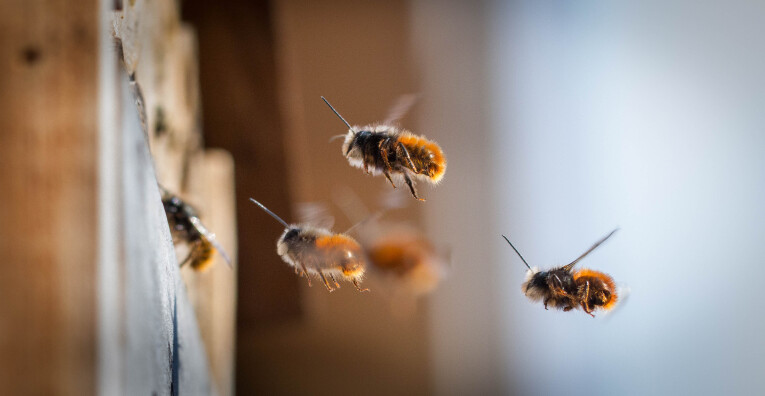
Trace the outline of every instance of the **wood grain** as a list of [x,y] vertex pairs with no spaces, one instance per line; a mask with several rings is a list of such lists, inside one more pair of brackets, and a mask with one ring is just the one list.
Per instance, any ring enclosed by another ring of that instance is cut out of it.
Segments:
[[93,394],[95,382],[95,292],[97,232],[97,158],[98,1],[71,2],[60,0],[33,1],[9,0],[0,4],[0,186],[0,251],[5,253],[0,289],[0,394]]

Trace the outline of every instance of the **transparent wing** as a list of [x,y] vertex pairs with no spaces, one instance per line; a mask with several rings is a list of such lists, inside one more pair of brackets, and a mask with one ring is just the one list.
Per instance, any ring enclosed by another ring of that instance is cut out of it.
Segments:
[[416,102],[419,96],[420,95],[414,94],[406,94],[399,97],[389,111],[388,115],[383,123],[385,125],[389,125],[397,123],[400,119],[404,117]]
[[598,241],[585,252],[576,259],[562,268],[567,271],[571,271],[574,265],[585,257],[597,248],[604,242],[608,239],[616,232],[620,229],[616,228],[607,235]]
[[335,220],[325,204],[314,202],[306,202],[302,203],[298,203],[296,206],[297,217],[300,223],[306,223],[320,228],[331,229],[334,225]]

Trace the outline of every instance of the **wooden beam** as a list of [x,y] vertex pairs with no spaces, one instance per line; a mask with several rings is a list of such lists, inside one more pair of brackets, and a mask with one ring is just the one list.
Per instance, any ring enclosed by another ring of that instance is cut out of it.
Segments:
[[95,291],[97,242],[97,135],[98,59],[99,9],[97,0],[74,2],[62,0],[9,0],[0,3],[0,187],[0,250],[4,255],[0,291],[0,394],[93,394],[95,385],[96,337]]

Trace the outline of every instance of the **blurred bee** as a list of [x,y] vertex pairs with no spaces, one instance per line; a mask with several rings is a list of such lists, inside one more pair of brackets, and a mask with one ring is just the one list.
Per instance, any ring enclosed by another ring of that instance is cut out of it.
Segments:
[[446,159],[438,144],[423,137],[391,125],[387,122],[380,124],[361,127],[350,125],[323,96],[323,100],[348,128],[348,134],[338,136],[345,136],[342,152],[352,166],[364,169],[365,172],[375,175],[383,174],[395,188],[392,176],[402,176],[413,196],[420,201],[425,201],[418,196],[412,178],[436,184],[443,178],[446,167]]
[[231,260],[222,247],[215,239],[215,235],[205,228],[192,206],[186,203],[176,196],[161,187],[163,204],[174,242],[183,241],[189,246],[190,250],[186,258],[180,263],[181,267],[188,262],[193,269],[199,271],[207,269],[212,263],[212,258],[216,249],[231,268]]
[[411,295],[417,296],[427,294],[434,290],[443,277],[443,269],[445,265],[432,243],[419,232],[405,227],[388,227],[383,233],[362,243],[372,266],[381,272],[392,275],[398,285]]
[[522,286],[523,293],[533,301],[543,301],[546,310],[549,306],[567,311],[577,308],[581,308],[588,314],[594,317],[592,311],[596,309],[609,310],[614,307],[618,298],[616,288],[612,278],[607,274],[587,269],[582,269],[576,272],[572,272],[574,265],[594,250],[614,234],[619,229],[617,228],[598,241],[589,249],[569,264],[546,271],[540,271],[537,267],[532,268],[512,244],[506,236],[502,235],[528,268],[526,279]]
[[316,274],[320,277],[327,289],[331,292],[340,287],[336,277],[344,279],[352,283],[360,291],[369,291],[361,288],[360,283],[365,272],[365,260],[363,251],[357,242],[348,235],[334,233],[326,229],[303,224],[288,224],[283,220],[259,202],[251,198],[249,199],[283,225],[285,229],[277,242],[277,254],[288,264],[293,267],[296,273],[307,278],[309,286],[311,285],[310,275]]
[[[446,261],[430,240],[415,228],[399,223],[380,222],[382,211],[371,214],[355,193],[346,187],[335,195],[336,203],[351,221],[363,218],[350,229],[356,229],[359,243],[367,256],[371,271],[386,279],[381,281],[390,284],[390,289],[399,300],[424,295],[433,291],[444,277]],[[397,202],[402,194],[384,194],[384,205],[388,208],[401,205]]]

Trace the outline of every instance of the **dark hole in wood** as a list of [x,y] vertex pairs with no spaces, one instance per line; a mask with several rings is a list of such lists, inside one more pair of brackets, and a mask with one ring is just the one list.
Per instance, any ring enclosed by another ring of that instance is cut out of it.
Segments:
[[21,54],[23,59],[27,64],[31,65],[39,61],[41,57],[41,53],[40,49],[36,46],[32,45],[29,45],[22,49]]
[[168,127],[166,118],[164,110],[162,106],[157,106],[155,110],[155,117],[156,121],[154,130],[155,136],[159,137],[163,135],[164,133],[168,131]]

